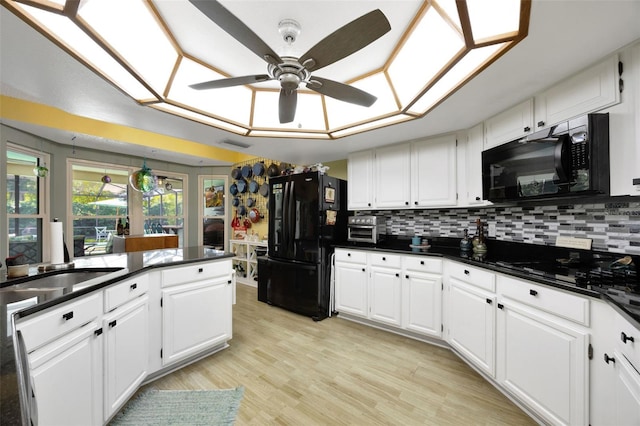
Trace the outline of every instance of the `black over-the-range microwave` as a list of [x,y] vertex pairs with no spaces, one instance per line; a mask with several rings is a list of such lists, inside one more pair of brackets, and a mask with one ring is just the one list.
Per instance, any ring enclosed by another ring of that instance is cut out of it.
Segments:
[[563,122],[514,141],[486,150],[482,152],[483,198],[496,203],[585,195],[609,195],[609,114],[593,113]]

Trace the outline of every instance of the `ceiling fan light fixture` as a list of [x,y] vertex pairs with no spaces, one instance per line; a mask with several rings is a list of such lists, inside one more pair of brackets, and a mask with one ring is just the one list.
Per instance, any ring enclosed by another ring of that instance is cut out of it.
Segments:
[[278,30],[284,41],[288,44],[292,44],[295,42],[301,31],[301,26],[296,20],[292,19],[284,19],[279,22],[278,26]]

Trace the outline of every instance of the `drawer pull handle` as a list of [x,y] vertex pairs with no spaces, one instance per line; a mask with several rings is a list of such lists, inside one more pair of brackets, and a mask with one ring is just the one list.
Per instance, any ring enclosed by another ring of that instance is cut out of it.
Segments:
[[365,268],[362,268],[362,272],[365,272]]
[[632,336],[627,336],[626,333],[622,332],[621,333],[621,338],[622,342],[626,344],[627,342],[628,341],[635,342],[634,337]]
[[203,271],[203,268],[199,268],[198,271],[200,273],[204,272]]
[[130,290],[135,290],[137,287],[137,283],[134,283],[130,285]]
[[398,277],[400,276],[399,273],[396,273],[395,276]]
[[232,284],[232,280],[228,280],[228,285]]
[[382,257],[382,260],[385,261],[386,261],[386,257]]
[[347,256],[350,257],[351,255],[351,253],[347,253]]
[[98,329],[94,331],[94,335],[97,336],[101,335],[103,333],[103,329],[101,328]]
[[608,365],[610,361],[615,364],[615,358],[613,357],[609,357],[608,354],[605,353],[604,356],[604,360]]
[[64,320],[69,320],[73,318],[74,316],[73,310],[69,312],[62,315],[62,316]]
[[470,273],[470,271],[465,269],[464,272],[465,275],[469,275]]
[[114,327],[117,325],[117,320],[114,320],[108,323],[109,327],[113,328]]
[[420,262],[420,265],[424,265],[425,263],[422,259]]
[[537,296],[538,292],[536,290],[530,289],[529,294],[533,296]]
[[492,299],[488,298],[486,298],[486,303],[488,304],[492,304]]
[[504,305],[499,303],[498,302],[497,307],[502,310],[504,307]]
[[408,279],[409,279],[409,275],[405,275],[405,278]]

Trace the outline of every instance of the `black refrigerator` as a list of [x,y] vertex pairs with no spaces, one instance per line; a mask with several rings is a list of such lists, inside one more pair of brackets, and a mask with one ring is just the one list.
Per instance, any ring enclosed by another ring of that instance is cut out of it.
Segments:
[[310,317],[317,322],[329,316],[331,293],[331,258],[335,244],[345,243],[347,236],[347,204],[346,181],[315,172],[269,178],[269,212],[268,257],[259,261],[258,298],[262,301]]

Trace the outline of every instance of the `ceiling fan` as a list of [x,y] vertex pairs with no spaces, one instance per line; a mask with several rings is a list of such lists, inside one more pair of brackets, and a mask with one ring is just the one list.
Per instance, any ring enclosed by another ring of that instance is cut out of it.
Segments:
[[[371,106],[377,99],[375,96],[349,85],[311,75],[312,72],[338,61],[365,47],[389,31],[391,27],[385,16],[378,8],[350,22],[327,36],[299,58],[287,56],[280,57],[259,37],[247,26],[217,1],[203,0],[188,0],[206,16],[221,28],[254,53],[267,62],[267,74],[261,74],[226,78],[194,84],[188,87],[198,90],[221,88],[276,80],[280,82],[281,88],[279,98],[279,123],[288,123],[294,120],[297,102],[297,90],[302,82],[309,89],[321,94],[343,101],[367,107]],[[281,24],[281,32],[287,42],[292,43],[299,32],[299,25],[294,20],[283,20]]]

